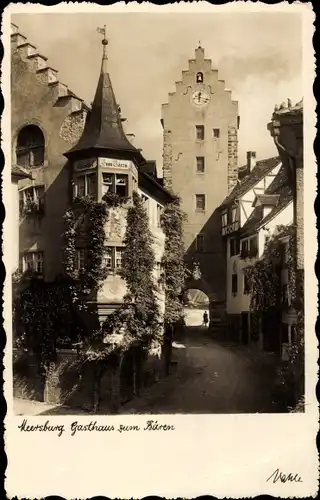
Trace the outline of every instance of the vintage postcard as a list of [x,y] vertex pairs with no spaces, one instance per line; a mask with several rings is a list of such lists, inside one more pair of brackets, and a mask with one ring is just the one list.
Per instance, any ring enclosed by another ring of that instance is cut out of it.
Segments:
[[50,495],[83,499],[103,494],[111,498],[141,498],[151,495],[170,498],[210,495],[220,498],[252,497],[265,494],[280,498],[316,496],[318,488],[318,408],[315,391],[317,380],[317,282],[314,270],[317,250],[315,204],[316,193],[316,162],[313,150],[316,120],[314,95],[315,61],[312,41],[315,17],[311,3],[277,4],[234,2],[221,6],[201,2],[158,5],[119,2],[111,6],[69,2],[50,7],[34,4],[10,4],[3,13],[2,26],[4,53],[1,88],[5,104],[2,120],[4,163],[3,173],[5,294],[4,312],[7,343],[5,352],[6,444],[7,459],[6,488],[8,498],[40,498]]

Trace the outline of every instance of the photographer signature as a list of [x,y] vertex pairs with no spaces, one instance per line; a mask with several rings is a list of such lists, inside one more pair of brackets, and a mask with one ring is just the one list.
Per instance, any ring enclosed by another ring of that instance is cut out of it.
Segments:
[[280,481],[281,483],[292,482],[297,482],[301,483],[303,482],[301,478],[298,474],[294,473],[285,474],[278,469],[276,469],[266,481],[267,482],[272,479],[272,481],[275,485],[275,483]]

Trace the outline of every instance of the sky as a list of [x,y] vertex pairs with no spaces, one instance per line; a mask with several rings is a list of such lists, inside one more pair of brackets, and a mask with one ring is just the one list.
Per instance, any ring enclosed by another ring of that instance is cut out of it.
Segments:
[[107,25],[109,71],[117,101],[121,107],[123,116],[127,118],[126,132],[135,134],[135,146],[142,149],[146,159],[156,160],[159,174],[162,168],[162,149],[161,104],[167,102],[169,92],[175,91],[174,83],[181,79],[181,71],[188,69],[188,59],[196,57],[194,52],[200,41],[205,50],[205,57],[212,59],[212,67],[219,70],[219,79],[225,80],[227,88],[232,91],[232,98],[239,101],[240,126],[239,133],[239,165],[245,164],[246,151],[257,151],[257,160],[277,155],[273,141],[267,129],[275,104],[279,104],[289,98],[295,103],[302,99],[302,64],[301,17],[299,13],[198,13],[108,13],[37,14],[33,13],[12,15],[11,20],[18,25],[22,34],[37,47],[40,53],[48,58],[48,64],[59,71],[58,78],[89,105],[93,99],[100,71],[102,50],[101,37],[96,31],[99,26]]

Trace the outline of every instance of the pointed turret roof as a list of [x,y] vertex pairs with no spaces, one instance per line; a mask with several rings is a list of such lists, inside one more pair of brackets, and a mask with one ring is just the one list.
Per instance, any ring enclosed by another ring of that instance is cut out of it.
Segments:
[[102,41],[103,47],[103,52],[100,76],[91,110],[89,112],[83,132],[78,142],[72,149],[64,154],[69,159],[77,158],[90,155],[95,151],[101,154],[106,154],[113,155],[117,157],[132,159],[138,164],[144,164],[145,160],[138,149],[135,148],[127,138],[123,129],[119,106],[116,101],[107,67],[108,60],[107,53],[107,46],[108,42],[105,36],[105,30],[98,30],[104,33],[104,37]]

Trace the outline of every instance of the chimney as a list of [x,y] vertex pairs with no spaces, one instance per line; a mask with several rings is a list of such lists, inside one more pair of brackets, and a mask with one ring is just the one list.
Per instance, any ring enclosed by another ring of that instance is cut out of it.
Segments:
[[256,166],[256,152],[252,151],[248,151],[247,154],[247,174],[250,174],[255,166]]

